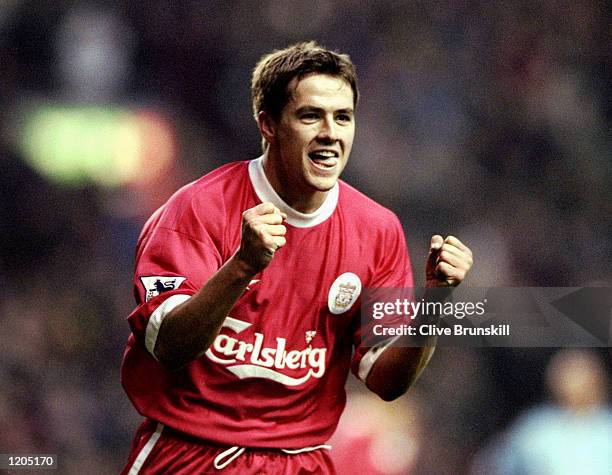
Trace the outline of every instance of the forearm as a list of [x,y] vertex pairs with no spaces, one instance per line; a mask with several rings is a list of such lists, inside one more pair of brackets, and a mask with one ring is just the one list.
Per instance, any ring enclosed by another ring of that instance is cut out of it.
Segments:
[[229,312],[243,292],[255,272],[252,268],[235,254],[217,271],[201,289],[188,300],[176,307],[166,315],[161,325],[155,345],[154,352],[160,363],[170,370],[178,369],[202,355],[213,342]]
[[[431,358],[433,354],[437,340],[435,336],[425,337],[414,337],[406,335],[394,341],[392,345],[386,348],[376,361],[369,373],[366,382],[367,387],[386,401],[394,400],[402,395],[416,382]],[[452,293],[452,287],[444,287],[442,288],[425,288],[423,293],[416,298],[425,302],[442,302],[449,298]],[[428,315],[418,314],[410,325],[417,327],[423,323],[436,324],[439,319],[439,315]]]
[[[366,381],[367,387],[385,400],[393,400],[405,393],[416,381],[428,363],[434,351],[437,338],[429,337],[425,340],[414,341],[411,336],[405,336],[383,351],[372,367]],[[464,280],[473,263],[472,251],[454,236],[448,236],[445,240],[439,235],[433,235],[430,242],[430,249],[426,264],[426,283],[422,298],[423,302],[443,302],[451,295],[454,288]],[[422,323],[436,324],[440,316],[432,315],[426,316],[418,314],[412,325],[418,326]]]
[[434,351],[436,338],[432,337],[427,343],[427,346],[416,347],[407,346],[411,343],[406,339],[395,342],[393,346],[386,348],[374,364],[368,375],[366,382],[367,387],[386,401],[394,400],[404,394],[417,380],[429,361]]
[[242,213],[242,231],[240,248],[206,283],[196,294],[170,311],[162,321],[153,352],[159,361],[168,369],[177,369],[202,355],[213,342],[229,312],[242,294],[252,277],[269,265],[276,251],[285,245],[286,228],[282,223],[286,216],[271,203],[262,203]]

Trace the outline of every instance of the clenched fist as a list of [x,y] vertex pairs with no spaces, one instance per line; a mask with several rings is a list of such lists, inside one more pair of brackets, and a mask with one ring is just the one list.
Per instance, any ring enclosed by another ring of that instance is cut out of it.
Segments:
[[256,273],[262,270],[269,265],[277,250],[284,246],[286,242],[285,236],[286,232],[286,227],[282,224],[286,216],[276,206],[269,202],[265,202],[245,211],[242,216],[242,233],[240,247],[237,253],[240,258],[250,266]]
[[426,287],[446,287],[459,285],[464,279],[469,271],[473,263],[472,251],[454,236],[448,236],[445,240],[439,235],[434,235],[431,239],[429,254],[427,258],[426,269]]

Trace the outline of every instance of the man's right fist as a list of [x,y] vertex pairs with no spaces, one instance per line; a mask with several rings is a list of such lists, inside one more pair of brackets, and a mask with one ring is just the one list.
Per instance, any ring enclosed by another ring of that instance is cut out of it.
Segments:
[[240,246],[237,253],[240,258],[246,263],[253,268],[255,274],[268,266],[277,250],[286,244],[285,233],[286,235],[286,227],[282,224],[286,216],[274,204],[265,202],[245,211],[242,215],[242,233]]

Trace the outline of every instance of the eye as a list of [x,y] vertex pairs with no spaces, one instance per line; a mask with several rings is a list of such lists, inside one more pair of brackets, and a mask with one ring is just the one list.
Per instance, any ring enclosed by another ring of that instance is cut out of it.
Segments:
[[318,115],[314,112],[307,112],[302,114],[301,113],[300,118],[301,120],[309,122],[314,121],[318,119]]
[[352,118],[352,116],[348,114],[346,114],[342,113],[344,114],[339,114],[336,116],[336,120],[339,122],[346,123],[351,122]]

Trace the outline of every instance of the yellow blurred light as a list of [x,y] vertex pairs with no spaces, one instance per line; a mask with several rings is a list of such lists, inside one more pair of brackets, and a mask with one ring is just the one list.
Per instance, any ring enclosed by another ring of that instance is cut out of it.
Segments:
[[176,156],[174,136],[168,122],[160,115],[154,112],[145,113],[117,107],[99,107],[43,106],[35,111],[27,118],[22,135],[22,148],[26,158],[33,167],[48,178],[66,185],[77,186],[91,182],[110,187],[131,183],[147,182],[165,172]]

